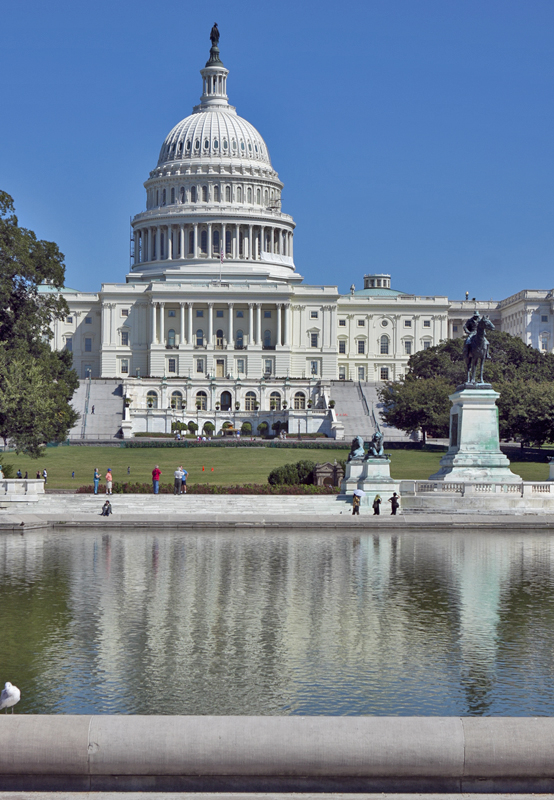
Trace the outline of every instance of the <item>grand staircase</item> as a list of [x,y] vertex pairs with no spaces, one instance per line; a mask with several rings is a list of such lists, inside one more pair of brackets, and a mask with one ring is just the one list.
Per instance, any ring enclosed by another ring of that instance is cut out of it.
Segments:
[[345,381],[332,381],[330,398],[336,402],[335,411],[338,420],[344,427],[344,433],[347,440],[359,435],[363,437],[366,441],[372,437],[375,432],[373,413],[378,421],[386,442],[397,441],[418,441],[413,437],[408,435],[392,426],[387,425],[381,418],[380,413],[382,405],[377,393],[378,385],[374,383]]
[[69,434],[69,440],[74,441],[108,441],[120,438],[123,415],[123,404],[122,383],[116,379],[86,379],[81,382],[72,399],[72,404],[76,411],[80,414],[80,418]]

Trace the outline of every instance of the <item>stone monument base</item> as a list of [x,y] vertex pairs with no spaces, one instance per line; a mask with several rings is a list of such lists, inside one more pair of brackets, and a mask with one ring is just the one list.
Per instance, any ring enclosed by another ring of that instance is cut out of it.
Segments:
[[500,451],[499,440],[498,411],[496,400],[500,395],[488,384],[465,384],[458,387],[450,398],[452,405],[450,413],[450,445],[447,454],[441,458],[439,471],[430,477],[431,481],[471,482],[479,481],[495,483],[521,483],[522,479],[510,471],[510,460]]
[[390,475],[390,460],[386,458],[372,458],[362,459],[353,459],[346,464],[345,476],[341,484],[341,494],[351,495],[357,489],[373,493],[392,491],[398,491],[398,481],[393,480]]

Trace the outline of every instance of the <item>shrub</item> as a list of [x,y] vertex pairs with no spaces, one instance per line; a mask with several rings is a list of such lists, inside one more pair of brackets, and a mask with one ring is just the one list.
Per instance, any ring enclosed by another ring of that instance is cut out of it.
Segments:
[[3,464],[2,467],[2,471],[4,475],[4,478],[9,479],[13,479],[15,476],[14,470],[14,466],[11,464]]
[[252,433],[252,424],[249,422],[244,422],[242,425],[241,430],[241,434],[244,435],[251,435]]
[[215,429],[215,427],[213,423],[209,421],[207,421],[206,423],[205,421],[203,428],[203,432],[208,435],[212,435]]
[[313,461],[302,460],[294,464],[287,464],[272,470],[268,477],[268,483],[273,486],[284,485],[306,485],[313,484],[313,471],[316,465]]
[[[209,484],[189,484],[187,488],[187,494],[216,495],[330,495],[339,493],[339,487],[318,486],[301,484],[295,485],[287,485],[251,484],[231,486],[220,486]],[[114,483],[112,490],[114,494],[152,494],[152,485],[148,483]],[[173,494],[173,484],[160,484],[159,494]],[[94,490],[92,485],[86,485],[79,488],[75,493],[82,494],[93,494]],[[105,487],[103,484],[99,489],[99,495],[105,493]]]
[[193,420],[189,421],[188,426],[187,426],[190,432],[190,433],[194,435],[197,431],[198,430],[198,426]]

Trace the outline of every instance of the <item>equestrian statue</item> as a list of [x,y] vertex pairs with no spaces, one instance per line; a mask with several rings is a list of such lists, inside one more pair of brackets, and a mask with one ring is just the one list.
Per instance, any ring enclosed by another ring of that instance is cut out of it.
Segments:
[[[491,357],[488,355],[489,347],[489,343],[485,334],[486,330],[495,330],[494,326],[488,316],[482,316],[476,311],[472,317],[464,323],[463,329],[467,336],[463,349],[463,356],[466,364],[467,372],[467,383],[484,383],[483,376],[483,369],[485,360]],[[476,374],[479,361],[480,363],[480,380],[476,382]]]

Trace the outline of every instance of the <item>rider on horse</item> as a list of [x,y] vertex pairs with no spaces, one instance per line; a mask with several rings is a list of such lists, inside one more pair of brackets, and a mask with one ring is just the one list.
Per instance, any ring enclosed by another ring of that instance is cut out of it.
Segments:
[[488,357],[489,343],[485,335],[485,330],[494,330],[494,325],[487,316],[481,316],[476,310],[473,317],[466,321],[463,326],[464,332],[468,334],[463,347],[463,355],[466,365],[468,371],[467,382],[475,383],[477,364],[479,360],[481,365],[480,374],[480,382],[483,383],[483,363]]

